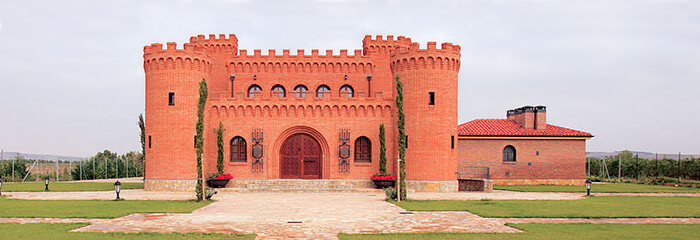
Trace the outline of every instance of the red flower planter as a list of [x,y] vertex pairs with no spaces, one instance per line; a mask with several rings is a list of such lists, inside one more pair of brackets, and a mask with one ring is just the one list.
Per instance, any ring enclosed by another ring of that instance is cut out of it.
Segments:
[[373,180],[374,183],[377,188],[383,188],[394,187],[396,180],[394,179],[390,179],[392,180]]
[[209,187],[216,188],[223,188],[226,186],[230,179],[207,179],[207,183]]

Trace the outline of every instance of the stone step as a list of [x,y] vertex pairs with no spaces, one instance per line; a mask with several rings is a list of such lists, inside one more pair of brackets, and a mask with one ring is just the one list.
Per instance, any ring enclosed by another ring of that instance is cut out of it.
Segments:
[[311,192],[346,192],[369,193],[383,193],[383,190],[374,188],[374,184],[368,180],[351,180],[307,179],[239,179],[230,181],[226,188],[220,189],[221,192]]

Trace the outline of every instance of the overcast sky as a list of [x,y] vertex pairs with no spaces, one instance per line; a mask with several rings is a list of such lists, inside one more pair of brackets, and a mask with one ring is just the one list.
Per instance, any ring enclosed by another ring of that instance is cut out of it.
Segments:
[[426,41],[449,42],[461,45],[462,62],[459,77],[459,123],[478,118],[505,118],[506,110],[526,105],[547,105],[548,123],[589,132],[596,136],[588,142],[588,151],[609,151],[626,149],[665,153],[700,153],[700,99],[700,1],[543,1],[214,1],[60,1],[0,0],[0,149],[14,151],[87,157],[105,149],[122,153],[139,149],[137,116],[144,111],[144,79],[142,51],[144,45],[174,41],[180,45],[196,34],[233,33],[238,36],[240,49],[313,49],[361,49],[364,35],[405,35],[425,46]]

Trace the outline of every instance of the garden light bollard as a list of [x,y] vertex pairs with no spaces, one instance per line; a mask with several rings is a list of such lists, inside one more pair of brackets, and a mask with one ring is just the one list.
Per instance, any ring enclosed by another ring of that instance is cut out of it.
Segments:
[[2,185],[3,183],[1,179],[0,180],[0,196],[2,196],[2,191],[1,193]]
[[47,175],[46,177],[44,177],[45,188],[45,192],[48,192],[49,190],[48,186],[49,186],[50,179]]
[[589,179],[587,179],[585,183],[585,184],[587,191],[587,196],[590,196],[590,191],[592,183],[593,182]]
[[116,200],[119,200],[120,199],[120,195],[121,185],[120,181],[117,180],[114,184],[114,186],[116,194]]

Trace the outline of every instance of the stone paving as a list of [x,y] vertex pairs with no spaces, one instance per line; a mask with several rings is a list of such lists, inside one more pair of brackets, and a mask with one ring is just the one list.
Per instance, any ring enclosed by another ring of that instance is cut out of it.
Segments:
[[[445,232],[520,232],[520,230],[506,226],[505,223],[627,223],[700,224],[700,218],[603,218],[599,219],[565,218],[483,218],[468,212],[408,212],[385,201],[383,194],[367,193],[219,193],[214,198],[216,202],[187,214],[169,214],[157,213],[133,214],[114,219],[67,219],[45,218],[0,218],[0,222],[28,223],[41,222],[59,223],[90,222],[91,225],[72,231],[129,232],[199,232],[254,233],[258,235],[257,239],[337,239],[337,233]],[[519,199],[526,200],[543,199],[566,200],[582,199],[583,193],[531,193],[499,191],[491,193],[462,192],[458,193],[412,193],[408,196],[414,199],[467,199],[472,200],[487,199]],[[12,192],[6,197],[26,199],[113,199],[115,193],[108,191],[102,192]],[[178,200],[193,199],[191,192],[148,192],[141,190],[122,190],[122,196],[130,200],[143,199]],[[653,194],[665,196],[676,196],[676,194]]]
[[402,214],[405,210],[383,200],[383,196],[376,194],[338,193],[227,193],[215,196],[216,202],[187,214],[134,214],[80,228],[74,231],[114,231],[135,232],[144,231],[167,232],[216,232],[239,233],[257,233],[259,239],[337,239],[337,233],[442,232],[448,231],[457,232],[518,232],[520,230],[506,226],[504,220],[484,218],[467,212],[415,212],[411,214]]

